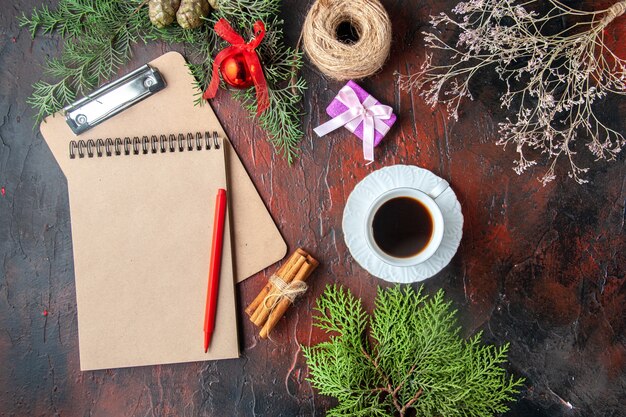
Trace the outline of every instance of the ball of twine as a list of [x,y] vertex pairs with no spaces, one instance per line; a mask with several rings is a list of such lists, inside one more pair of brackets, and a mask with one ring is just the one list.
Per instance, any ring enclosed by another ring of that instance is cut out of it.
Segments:
[[[381,69],[389,54],[391,42],[391,22],[385,9],[378,0],[316,0],[305,19],[302,36],[304,49],[312,63],[324,74],[337,80],[359,79],[372,75]],[[354,43],[344,42],[338,39],[338,29],[340,25],[347,23],[353,28],[357,39]]]

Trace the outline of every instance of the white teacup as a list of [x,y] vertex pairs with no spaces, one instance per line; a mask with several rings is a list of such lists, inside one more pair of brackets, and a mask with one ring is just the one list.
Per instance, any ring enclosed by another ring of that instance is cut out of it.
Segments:
[[[444,230],[444,222],[442,212],[435,200],[449,187],[448,183],[443,181],[428,193],[414,188],[395,188],[384,193],[375,199],[368,210],[368,214],[365,221],[365,235],[367,243],[372,252],[383,261],[393,266],[407,267],[419,264],[429,259],[436,251],[440,245],[443,238]],[[415,248],[415,252],[407,256],[395,256],[382,249],[376,241],[373,226],[375,216],[381,207],[391,200],[402,197],[413,199],[417,201],[425,210],[430,218],[432,226],[432,230],[426,243],[419,247]]]

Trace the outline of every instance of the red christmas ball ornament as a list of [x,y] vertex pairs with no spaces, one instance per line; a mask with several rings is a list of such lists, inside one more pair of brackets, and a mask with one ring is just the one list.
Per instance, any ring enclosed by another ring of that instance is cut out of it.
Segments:
[[211,80],[203,95],[203,99],[210,99],[215,97],[220,83],[220,73],[226,83],[236,88],[242,89],[254,86],[256,92],[257,116],[261,115],[269,106],[269,96],[267,84],[259,57],[255,49],[259,46],[265,34],[265,27],[262,21],[258,20],[253,25],[254,36],[248,43],[239,35],[225,19],[221,18],[214,26],[216,34],[230,44],[216,55],[212,65]]
[[254,85],[250,70],[242,53],[236,53],[225,58],[220,65],[220,70],[223,80],[232,87],[239,89],[245,89]]

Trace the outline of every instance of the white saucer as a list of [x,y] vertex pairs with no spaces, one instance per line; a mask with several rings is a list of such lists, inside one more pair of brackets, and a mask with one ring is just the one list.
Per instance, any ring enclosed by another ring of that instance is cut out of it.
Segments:
[[390,265],[377,256],[369,247],[366,241],[364,224],[368,209],[376,198],[382,194],[394,188],[405,187],[413,188],[424,191],[432,190],[439,183],[444,180],[427,170],[415,166],[405,165],[395,165],[380,169],[372,173],[359,182],[348,198],[344,211],[342,225],[345,241],[354,259],[371,274],[387,281],[401,283],[409,283],[421,281],[433,276],[443,269],[455,255],[462,237],[463,217],[460,204],[452,188],[448,187],[436,200],[441,210],[444,220],[444,232],[443,239],[439,247],[432,257],[420,264],[406,267]]

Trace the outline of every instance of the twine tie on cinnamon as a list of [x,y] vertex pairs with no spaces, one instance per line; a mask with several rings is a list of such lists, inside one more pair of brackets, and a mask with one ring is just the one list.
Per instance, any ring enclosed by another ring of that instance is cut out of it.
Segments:
[[259,333],[261,338],[266,339],[272,330],[298,296],[303,294],[308,290],[305,282],[318,265],[318,261],[301,248],[298,248],[289,258],[270,278],[261,291],[245,310],[253,323],[261,329]]
[[[310,60],[321,72],[330,77],[337,80],[359,79],[372,75],[381,69],[389,54],[391,43],[391,23],[387,12],[378,0],[318,0],[313,4],[306,17],[303,27],[302,36],[304,48]],[[357,38],[354,43],[344,42],[338,39],[337,30],[341,24],[347,24],[354,29]]]
[[283,297],[289,300],[293,304],[296,298],[306,292],[309,286],[303,281],[294,281],[287,283],[281,278],[274,273],[269,279],[269,282],[273,284],[277,291],[275,293],[271,293],[266,296],[263,301],[264,306],[271,311],[273,310]]

